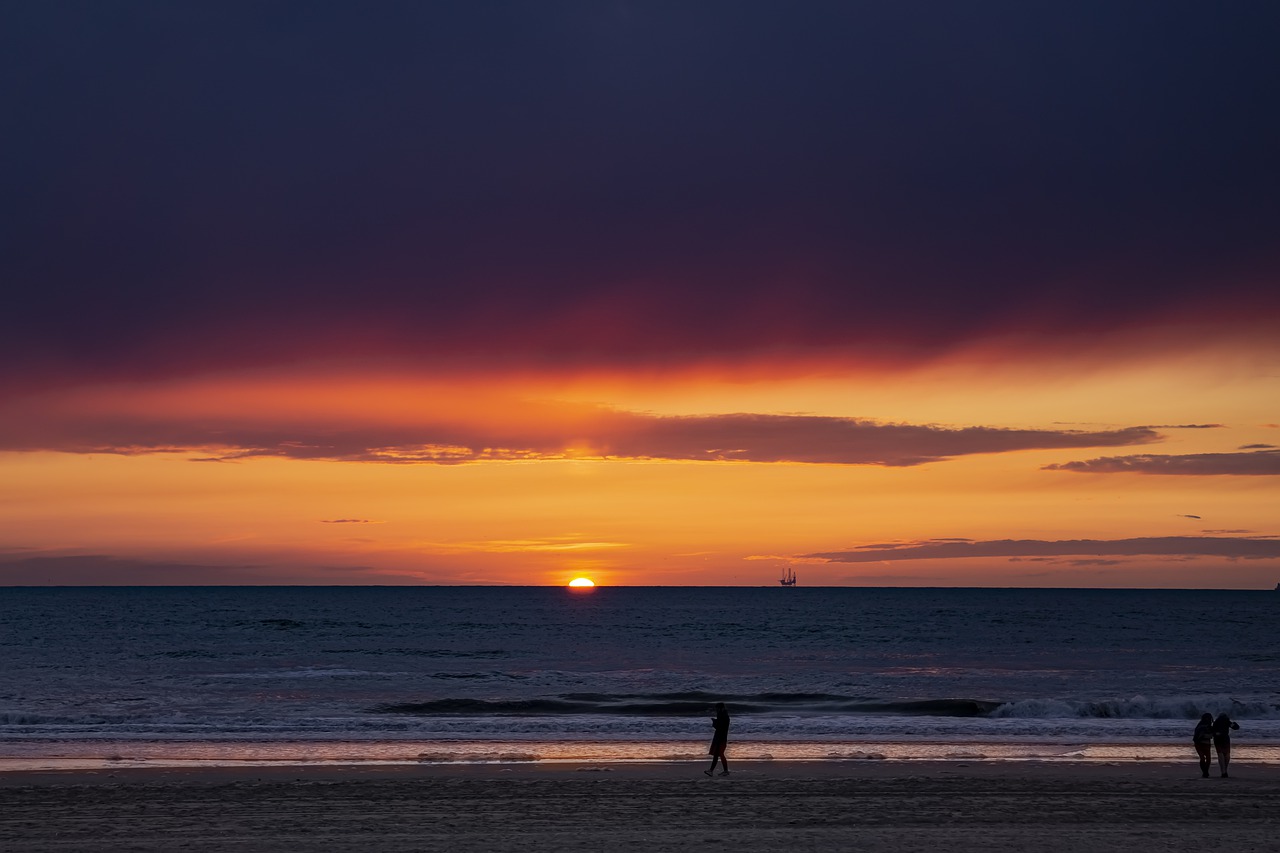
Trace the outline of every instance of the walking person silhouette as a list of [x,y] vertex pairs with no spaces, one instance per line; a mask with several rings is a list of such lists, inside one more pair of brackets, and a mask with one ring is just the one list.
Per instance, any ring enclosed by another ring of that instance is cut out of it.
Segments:
[[715,732],[708,752],[713,756],[710,768],[704,771],[705,775],[712,776],[718,760],[722,767],[721,776],[728,776],[729,772],[725,755],[730,724],[730,718],[725,703],[721,702],[716,704],[716,716],[711,720]]

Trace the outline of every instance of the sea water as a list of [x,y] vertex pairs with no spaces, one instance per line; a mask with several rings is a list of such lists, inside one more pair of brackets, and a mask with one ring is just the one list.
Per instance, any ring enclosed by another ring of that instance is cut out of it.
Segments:
[[745,758],[1133,760],[1188,757],[1190,732],[1201,712],[1227,712],[1242,725],[1235,739],[1237,761],[1280,762],[1280,592],[1233,591],[814,588],[599,588],[586,593],[546,587],[171,587],[163,588],[0,588],[0,768],[96,766],[115,763],[354,762],[565,760],[700,760],[710,739],[710,705],[724,700],[733,716],[730,756]]

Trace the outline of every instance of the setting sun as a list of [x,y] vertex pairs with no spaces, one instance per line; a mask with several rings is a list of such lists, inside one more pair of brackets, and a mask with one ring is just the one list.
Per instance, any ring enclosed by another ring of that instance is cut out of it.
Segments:
[[572,588],[595,588],[595,583],[591,579],[584,577],[577,577],[569,582],[568,586]]

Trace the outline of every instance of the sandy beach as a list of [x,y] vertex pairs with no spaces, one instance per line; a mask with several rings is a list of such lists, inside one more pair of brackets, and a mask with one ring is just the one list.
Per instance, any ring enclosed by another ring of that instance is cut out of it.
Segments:
[[1217,848],[1244,851],[1275,850],[1280,822],[1280,766],[1239,764],[1230,779],[1201,779],[1193,763],[1070,764],[1023,762],[864,762],[739,762],[728,778],[707,779],[700,764],[485,765],[471,766],[156,768],[0,774],[0,849],[15,851],[126,850],[279,851],[686,850],[692,845],[715,845],[738,851],[815,850],[918,851],[980,847],[988,851],[1056,851],[1096,849],[1187,851]]

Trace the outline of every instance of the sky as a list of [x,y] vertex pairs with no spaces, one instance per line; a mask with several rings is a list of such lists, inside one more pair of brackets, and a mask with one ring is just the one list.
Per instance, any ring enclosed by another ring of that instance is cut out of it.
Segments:
[[562,584],[583,575],[603,585],[774,585],[789,565],[802,585],[1270,588],[1280,580],[1280,12],[1273,2],[689,2],[31,2],[0,9],[0,288],[0,584]]

